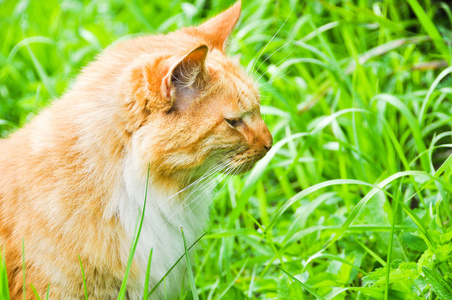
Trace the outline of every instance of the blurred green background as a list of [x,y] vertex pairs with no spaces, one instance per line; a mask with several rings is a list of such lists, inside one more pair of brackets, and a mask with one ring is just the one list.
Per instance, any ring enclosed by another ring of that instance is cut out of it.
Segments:
[[[452,9],[447,2],[425,0],[339,1],[292,1],[244,0],[241,20],[232,35],[229,50],[258,82],[262,93],[262,113],[274,136],[275,146],[262,161],[248,174],[220,184],[212,206],[212,219],[208,234],[203,238],[193,270],[200,299],[452,299],[451,163],[452,131],[451,47]],[[112,0],[74,1],[2,0],[0,6],[0,138],[16,130],[67,89],[83,67],[112,42],[139,34],[165,33],[181,27],[197,24],[230,6],[232,1],[201,0],[196,2],[170,1]],[[180,297],[192,299],[191,290]]]

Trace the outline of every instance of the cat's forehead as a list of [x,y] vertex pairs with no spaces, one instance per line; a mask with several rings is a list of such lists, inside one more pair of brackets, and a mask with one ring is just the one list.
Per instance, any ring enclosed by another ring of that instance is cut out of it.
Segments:
[[260,95],[253,81],[234,60],[224,57],[213,57],[208,66],[213,69],[221,79],[220,81],[224,95],[230,101],[234,103],[241,111],[253,111],[259,109]]
[[254,84],[246,79],[239,78],[236,82],[235,87],[236,97],[237,103],[242,110],[251,110],[249,111],[255,110],[259,108],[260,97],[258,91],[254,86]]
[[259,104],[260,98],[258,91],[254,86],[251,80],[246,77],[242,74],[242,76],[237,76],[240,74],[227,74],[224,81],[227,86],[229,91],[227,95],[229,101],[232,107],[239,113],[255,112],[259,110],[260,106]]

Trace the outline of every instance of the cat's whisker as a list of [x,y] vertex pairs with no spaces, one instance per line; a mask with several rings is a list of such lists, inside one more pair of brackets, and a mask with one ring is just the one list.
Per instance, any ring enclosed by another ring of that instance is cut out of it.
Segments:
[[[176,208],[168,218],[167,216],[167,219],[165,223],[162,225],[164,226],[168,225],[170,223],[174,216],[178,214],[179,212],[184,210],[187,205],[189,205],[189,203],[185,203],[189,198],[190,197],[186,197]],[[208,183],[204,184],[207,185],[207,184]],[[209,183],[211,183],[210,181]]]
[[[276,64],[275,66],[278,66],[288,58],[286,57],[288,57],[292,54],[293,50],[291,50],[288,55],[287,55]],[[260,82],[259,81],[268,71],[268,70],[263,73],[261,75],[256,81],[256,82]],[[260,89],[260,86],[259,87]]]
[[[204,194],[208,194],[209,193],[205,191],[192,201],[190,201],[187,205],[187,206],[196,201],[198,202],[194,205],[195,206],[189,208],[189,210],[184,214],[187,214],[194,209],[198,205],[202,202]],[[225,177],[227,178],[226,181],[214,195],[211,195],[214,197],[221,192],[226,185],[231,181],[236,174],[232,174],[228,176],[230,177],[229,178]],[[228,170],[232,169],[232,167],[229,167]]]
[[161,201],[156,202],[149,206],[150,208],[154,208],[159,206],[163,203],[167,202],[183,192],[187,190],[192,187],[196,188],[198,184],[199,184],[205,179],[207,180],[208,177],[213,177],[221,168],[222,167],[217,165],[219,164],[214,164],[207,170],[205,174],[184,188],[167,198]]
[[[225,186],[231,181],[233,177],[232,176],[228,179],[227,179],[226,183],[223,184],[217,192],[212,195],[212,199],[213,198],[222,191]],[[198,197],[199,199],[196,204],[192,207],[189,208],[189,212],[188,210],[185,214],[187,214],[194,209],[202,202],[203,198],[204,197]],[[194,202],[193,200],[190,204]],[[203,194],[202,196],[204,196]]]
[[273,82],[282,78],[288,74],[289,72],[290,74],[290,70],[288,71],[282,75],[279,76],[269,81],[264,84],[260,85],[259,88],[261,88],[263,86],[273,83]]
[[[185,197],[184,198],[175,210],[172,215],[168,218],[168,222],[174,215],[185,208],[185,207],[190,203],[186,204],[185,203],[190,197],[193,193],[197,191],[200,183],[206,185],[211,183],[211,179],[213,179],[216,174],[223,169],[226,165],[224,165],[224,161],[220,161],[219,163],[215,164],[216,168],[212,170],[211,170],[210,174],[205,174],[200,178],[205,179],[205,183],[198,179],[196,184],[190,194]],[[185,190],[189,187],[186,188],[182,190]],[[181,191],[177,193],[178,195]]]
[[197,184],[190,193],[186,196],[185,196],[183,201],[181,201],[180,206],[184,204],[189,198],[190,200],[190,196],[196,192],[198,190],[202,188],[200,187],[204,187],[207,185],[211,184],[211,183],[215,177],[215,175],[219,172],[215,171],[217,172],[213,172],[212,174],[205,178],[204,182],[200,182],[198,186]]
[[[294,41],[294,38],[291,39],[283,45],[277,49],[264,59],[257,68],[252,76],[256,75],[259,70],[259,69],[268,59],[279,51],[284,48],[290,44]],[[258,82],[260,79],[266,72],[264,72],[256,81]],[[288,57],[287,56],[282,60],[280,62],[284,60]],[[288,54],[290,55],[292,52],[292,51]]]
[[[221,172],[223,171],[227,172],[233,168],[228,164],[224,164],[217,172]],[[195,190],[187,196],[184,200],[185,202],[196,190]],[[205,181],[207,182],[203,185],[211,184],[211,182],[209,182]],[[207,188],[207,192],[211,192],[208,190]],[[191,203],[194,200],[190,200]],[[197,198],[199,196],[198,194]],[[213,182],[215,182],[214,180]]]
[[[210,181],[204,185],[201,194],[197,195],[197,196],[191,200],[189,196],[184,199],[175,210],[167,219],[166,224],[168,224],[172,219],[175,215],[182,211],[183,211],[192,203],[199,200],[200,202],[204,197],[204,195],[208,195],[210,193],[210,189],[214,187],[217,183],[213,180],[214,181]],[[190,200],[186,203],[185,202],[186,200]]]
[[195,187],[203,180],[214,174],[218,172],[218,170],[222,168],[221,164],[222,162],[220,161],[219,163],[215,164],[212,165],[201,177],[197,179],[193,182],[172,196],[173,197],[185,191],[193,186],[195,186]]
[[224,164],[224,162],[225,161],[221,160],[220,161],[216,163],[209,167],[209,168],[201,177],[197,179],[193,182],[172,196],[175,196],[186,190],[194,185],[196,186],[196,185],[204,179],[216,173],[222,168],[222,164]]
[[213,166],[204,174],[199,178],[192,183],[187,186],[176,193],[167,199],[175,198],[174,197],[186,191],[191,188],[195,189],[198,188],[199,185],[203,183],[203,181],[206,181],[210,179],[210,177],[213,177],[221,168],[221,166],[216,165],[214,166]]
[[259,60],[263,53],[266,49],[268,46],[282,29],[288,20],[290,16],[293,11],[294,8],[292,8],[289,14],[283,23],[278,30],[267,43],[263,49],[260,52],[257,58],[253,64],[251,70],[251,76],[254,77],[254,72],[253,70],[256,64]]

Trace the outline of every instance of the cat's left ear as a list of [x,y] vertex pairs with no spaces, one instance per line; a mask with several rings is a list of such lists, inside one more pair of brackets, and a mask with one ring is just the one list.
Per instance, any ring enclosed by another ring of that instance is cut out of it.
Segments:
[[218,49],[224,52],[227,40],[229,36],[236,24],[239,19],[241,12],[241,1],[239,0],[231,7],[225,11],[213,18],[198,26],[197,28],[204,36],[209,45],[214,48]]

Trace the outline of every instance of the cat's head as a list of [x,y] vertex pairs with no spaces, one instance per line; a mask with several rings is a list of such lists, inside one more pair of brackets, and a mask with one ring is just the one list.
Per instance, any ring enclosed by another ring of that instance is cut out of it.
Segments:
[[230,173],[247,171],[268,152],[272,144],[272,137],[261,116],[260,109],[260,95],[252,80],[248,77],[236,62],[225,55],[225,46],[229,36],[240,16],[241,4],[239,2],[227,10],[197,27],[185,28],[170,34],[136,39],[134,43],[126,45],[131,49],[139,48],[149,52],[135,59],[125,74],[124,81],[127,86],[124,96],[127,100],[128,124],[132,137],[131,149],[145,167],[150,163],[152,172],[163,177],[175,177],[197,176],[209,169]]

